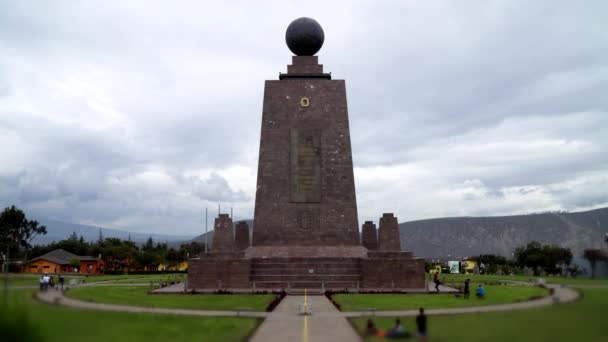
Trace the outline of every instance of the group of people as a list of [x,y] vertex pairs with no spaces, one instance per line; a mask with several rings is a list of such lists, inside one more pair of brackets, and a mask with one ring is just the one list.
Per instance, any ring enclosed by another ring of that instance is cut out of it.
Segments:
[[63,290],[64,284],[64,278],[62,275],[58,275],[58,280],[59,282],[57,287],[55,288],[55,286],[54,277],[50,275],[44,274],[39,278],[40,291],[47,292],[49,288],[49,286],[52,290],[54,287],[57,291],[59,289]]
[[[476,291],[476,297],[480,299],[485,299],[486,291],[484,285],[480,283],[477,288]],[[468,299],[470,295],[470,279],[466,279],[464,283],[463,296],[466,299]]]
[[[386,331],[378,330],[371,318],[367,320],[366,333],[369,336],[376,336],[393,339],[404,338],[410,338],[415,336],[408,331],[406,329],[399,318],[396,318],[393,327]],[[420,341],[427,341],[427,317],[424,313],[424,309],[420,307],[419,312],[416,318],[417,333],[416,335]],[[480,283],[475,292],[477,298],[485,299],[486,294],[486,290],[483,284]],[[463,298],[468,299],[470,295],[470,279],[466,279],[464,283],[463,292]],[[438,273],[435,273],[433,281],[437,292],[440,292],[439,285],[441,284]]]
[[[405,327],[399,318],[396,318],[394,324],[392,328],[386,331],[378,330],[371,318],[367,320],[366,334],[370,336],[377,336],[392,339],[404,339],[413,337],[414,335],[407,331]],[[417,335],[419,341],[427,341],[427,317],[424,313],[424,309],[420,307],[418,316],[416,317]]]
[[[477,298],[481,299],[485,299],[486,294],[486,290],[483,284],[480,283],[477,288],[475,293]],[[464,283],[463,292],[463,297],[464,299],[468,299],[470,295],[470,279],[466,279]],[[440,286],[441,282],[439,279],[439,273],[435,271],[433,279],[433,283],[435,284],[435,289],[438,293],[440,291],[439,284]]]

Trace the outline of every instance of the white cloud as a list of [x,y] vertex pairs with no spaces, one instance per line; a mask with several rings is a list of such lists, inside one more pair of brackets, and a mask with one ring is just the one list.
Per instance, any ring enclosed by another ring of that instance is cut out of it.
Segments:
[[579,4],[571,2],[478,1],[458,3],[448,1],[332,2],[205,3],[189,2],[158,4],[142,1],[114,4],[92,1],[78,3],[58,1],[48,4],[20,1],[0,4],[0,145],[0,205],[15,204],[38,216],[147,232],[199,234],[204,208],[233,207],[237,218],[252,218],[264,79],[275,79],[291,60],[284,42],[284,31],[291,20],[301,16],[315,17],[323,26],[327,37],[319,59],[336,79],[346,78],[360,220],[377,219],[383,212],[394,211],[404,220],[453,215],[494,215],[562,209],[573,210],[607,205],[608,143],[605,132],[608,122],[608,55],[605,14],[608,5],[601,0]]

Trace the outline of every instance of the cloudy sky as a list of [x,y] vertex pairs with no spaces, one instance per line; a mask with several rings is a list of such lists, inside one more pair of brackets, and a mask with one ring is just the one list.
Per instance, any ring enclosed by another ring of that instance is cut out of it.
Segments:
[[581,210],[608,205],[608,1],[346,1],[205,2],[201,1],[0,1],[0,205],[18,205],[31,216],[143,232],[190,235],[202,232],[205,206],[215,213],[218,201],[224,208],[233,207],[235,219],[253,217],[264,80],[285,71],[291,55],[284,42],[285,27],[294,19],[305,15],[317,19],[325,30],[325,43],[318,57],[335,79],[346,79],[360,220],[376,220],[384,212],[395,212],[402,221],[444,216],[517,214],[551,210]]

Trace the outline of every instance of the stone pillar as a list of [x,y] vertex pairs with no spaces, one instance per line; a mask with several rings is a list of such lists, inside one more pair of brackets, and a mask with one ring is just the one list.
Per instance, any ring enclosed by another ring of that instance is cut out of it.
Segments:
[[242,251],[250,246],[249,229],[247,222],[243,221],[239,221],[236,226],[235,239],[235,251]]
[[234,249],[234,238],[232,220],[228,214],[220,214],[218,218],[215,219],[213,239],[212,252],[232,252]]
[[371,221],[366,221],[362,227],[362,245],[369,250],[378,250],[378,242],[376,225]]
[[383,251],[401,251],[399,228],[397,218],[391,213],[384,213],[379,221],[379,225],[378,250]]

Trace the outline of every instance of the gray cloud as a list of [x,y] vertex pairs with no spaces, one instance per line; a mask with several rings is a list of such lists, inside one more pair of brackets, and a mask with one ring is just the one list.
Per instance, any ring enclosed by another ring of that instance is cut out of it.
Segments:
[[434,2],[309,2],[297,5],[276,1],[262,5],[245,2],[227,4],[130,2],[116,6],[94,1],[45,3],[23,1],[0,3],[0,145],[0,205],[16,204],[37,216],[146,232],[199,234],[204,207],[234,207],[236,218],[252,218],[264,79],[275,79],[291,60],[282,35],[289,21],[300,16],[314,16],[325,28],[326,40],[319,59],[336,79],[346,78],[360,220],[377,219],[382,212],[393,211],[403,220],[459,215],[497,215],[561,209],[574,210],[607,206],[608,142],[605,133],[608,122],[608,40],[605,15],[608,5],[601,1],[579,3],[554,1]]

